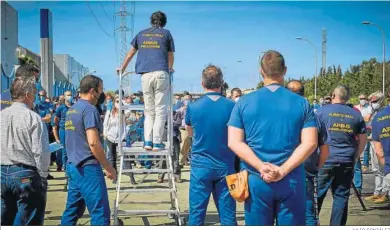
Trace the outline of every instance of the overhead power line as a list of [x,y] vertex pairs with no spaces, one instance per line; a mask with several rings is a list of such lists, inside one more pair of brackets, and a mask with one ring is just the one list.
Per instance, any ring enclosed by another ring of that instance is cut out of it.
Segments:
[[110,18],[105,9],[103,5],[102,4],[101,2],[100,5],[102,8],[105,14],[110,21],[113,21],[114,16],[111,18]]
[[98,20],[96,16],[90,6],[88,1],[87,0],[84,2],[86,2],[89,9],[95,20],[98,24],[102,31],[109,37],[113,37],[113,36],[107,33],[102,26]]

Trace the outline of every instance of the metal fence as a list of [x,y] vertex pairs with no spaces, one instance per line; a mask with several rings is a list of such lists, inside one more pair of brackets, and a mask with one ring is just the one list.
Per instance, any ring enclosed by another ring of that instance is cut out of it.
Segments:
[[[74,96],[76,95],[77,89],[71,83],[67,82],[57,81],[58,80],[54,81],[53,90],[53,96],[57,97],[64,94],[65,91],[71,91]],[[14,78],[15,72],[13,69],[12,73],[8,76],[6,75],[4,71],[3,67],[1,67],[1,91],[2,93],[8,90],[10,87]],[[38,86],[37,92],[42,89],[40,82],[36,85]]]

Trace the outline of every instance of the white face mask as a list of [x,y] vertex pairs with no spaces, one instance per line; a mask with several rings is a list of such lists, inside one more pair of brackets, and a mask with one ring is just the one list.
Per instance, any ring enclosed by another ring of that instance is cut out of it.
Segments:
[[115,108],[119,109],[119,103],[115,103]]
[[363,106],[367,104],[367,100],[360,100],[360,105]]
[[380,104],[378,103],[372,103],[372,107],[374,110],[378,110],[380,108]]
[[240,98],[238,97],[233,100],[236,102],[238,102]]

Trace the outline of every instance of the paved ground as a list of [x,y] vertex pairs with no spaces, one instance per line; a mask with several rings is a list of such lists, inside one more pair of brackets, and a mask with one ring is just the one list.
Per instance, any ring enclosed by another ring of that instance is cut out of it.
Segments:
[[[390,226],[390,203],[381,205],[377,205],[371,202],[365,202],[368,211],[363,211],[356,197],[351,195],[349,206],[349,215],[347,225],[371,225]],[[56,179],[49,181],[49,186],[48,199],[46,211],[45,225],[58,225],[65,207],[67,193],[63,191],[65,180],[63,172],[51,172]],[[186,217],[188,212],[189,167],[185,167],[183,170],[182,178],[184,183],[178,184],[178,192],[180,208]],[[173,225],[175,221],[163,216],[157,217],[149,217],[143,219],[139,217],[127,218],[122,218],[125,225]],[[126,201],[135,200],[158,200],[156,198],[169,200],[169,194],[134,194],[127,196],[123,195],[122,199],[126,199]],[[322,225],[329,225],[332,198],[329,191],[328,196],[325,200],[323,208],[321,212],[320,219]],[[218,225],[218,217],[214,203],[211,200],[208,210],[206,220],[206,225]],[[363,196],[367,196],[373,189],[373,174],[364,174]],[[108,189],[110,201],[110,208],[114,207],[113,202],[115,198],[115,187],[112,182],[107,180]],[[167,205],[151,206],[128,206],[121,209],[163,209],[168,207]],[[237,213],[237,218],[239,225],[244,225],[243,204],[238,204]],[[146,186],[162,186],[155,183],[157,175],[150,175],[146,180]],[[87,211],[83,218],[79,220],[78,225],[90,225]],[[130,187],[130,183],[125,183],[124,187]],[[123,176],[125,181],[129,181],[127,176]],[[141,176],[135,178],[139,180]]]

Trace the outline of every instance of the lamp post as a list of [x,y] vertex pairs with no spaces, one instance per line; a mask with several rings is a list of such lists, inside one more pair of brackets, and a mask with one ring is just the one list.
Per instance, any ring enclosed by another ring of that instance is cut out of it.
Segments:
[[317,71],[317,64],[318,54],[316,46],[310,41],[307,39],[300,37],[296,37],[297,40],[300,40],[308,42],[310,44],[311,44],[315,51],[315,86],[314,95],[314,99],[317,99]]
[[382,78],[383,76],[382,82],[382,91],[384,95],[385,93],[385,68],[386,64],[385,55],[385,40],[386,42],[385,34],[384,30],[377,24],[372,23],[368,21],[363,21],[362,24],[367,25],[371,25],[376,27],[381,31],[383,40],[383,69]]

